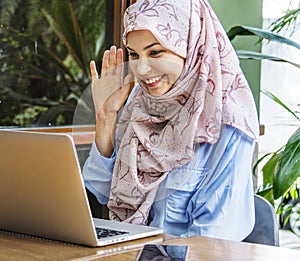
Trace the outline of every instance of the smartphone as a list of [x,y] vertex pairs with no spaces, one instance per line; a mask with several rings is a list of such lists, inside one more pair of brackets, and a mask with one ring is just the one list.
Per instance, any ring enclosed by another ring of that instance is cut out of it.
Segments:
[[186,261],[187,259],[188,246],[184,245],[171,245],[151,244],[147,244],[145,245],[144,245],[139,254],[136,260],[139,261]]

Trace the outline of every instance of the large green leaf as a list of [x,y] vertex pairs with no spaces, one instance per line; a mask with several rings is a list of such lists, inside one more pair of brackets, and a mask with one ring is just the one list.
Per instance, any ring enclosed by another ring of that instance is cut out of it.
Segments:
[[266,162],[262,169],[263,177],[263,187],[266,188],[267,188],[273,185],[274,173],[275,168],[277,164],[278,160],[280,156],[280,153],[274,153],[270,159]]
[[258,28],[246,26],[235,26],[230,29],[227,33],[228,36],[231,41],[237,36],[240,35],[246,35],[250,36],[252,35],[257,36],[262,39],[266,39],[270,41],[274,41],[289,45],[290,45],[299,49],[300,49],[300,44],[287,38],[275,33],[265,30]]
[[300,119],[295,112],[291,111],[293,110],[289,108],[284,102],[280,100],[277,96],[270,92],[265,90],[262,90],[262,94],[263,93],[266,95],[282,107],[297,119],[299,122],[300,124]]
[[270,25],[271,31],[278,33],[285,28],[293,28],[293,30],[296,30],[297,28],[297,19],[300,14],[300,5],[299,7],[295,9],[289,10],[281,17],[277,19]]
[[70,54],[76,63],[83,72],[88,76],[88,62],[87,58],[85,45],[80,27],[77,19],[71,4],[69,0],[53,0],[53,6],[52,8],[53,16],[45,9],[42,10],[46,18],[53,29],[58,36],[64,43]]
[[259,164],[264,160],[265,160],[265,158],[270,156],[270,155],[274,153],[268,153],[262,156],[262,157],[257,160],[253,167],[252,172],[253,170],[253,175],[256,176],[256,173],[258,169]]
[[275,56],[270,56],[272,55],[263,54],[258,52],[243,50],[237,50],[236,52],[240,60],[241,59],[245,59],[262,60],[269,60],[277,62],[283,62],[288,63],[298,68],[300,68],[300,64]]
[[273,188],[274,187],[270,187],[268,188],[262,189],[256,192],[256,194],[257,194],[265,198],[266,199],[274,206]]
[[273,186],[274,192],[274,198],[277,199],[283,195],[290,187],[296,180],[300,174],[300,128],[298,128],[288,141],[283,152],[282,152],[281,156],[278,160],[278,164],[275,169],[274,176],[274,182]]

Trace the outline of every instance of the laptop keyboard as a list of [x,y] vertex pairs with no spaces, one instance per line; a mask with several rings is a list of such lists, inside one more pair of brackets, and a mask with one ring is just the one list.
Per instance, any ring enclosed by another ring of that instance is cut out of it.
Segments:
[[129,233],[130,232],[122,231],[114,230],[103,228],[96,227],[96,233],[98,238],[104,238],[118,235],[125,234]]

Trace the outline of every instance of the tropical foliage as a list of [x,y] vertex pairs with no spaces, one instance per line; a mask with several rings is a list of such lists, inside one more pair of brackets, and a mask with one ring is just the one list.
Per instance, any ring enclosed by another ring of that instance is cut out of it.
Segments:
[[[298,199],[300,203],[300,197],[299,193],[300,189],[299,185],[300,167],[300,127],[291,135],[291,136],[283,147],[278,149],[279,150],[267,154],[260,158],[255,165],[253,170],[255,175],[259,174],[257,171],[259,164],[264,163],[261,171],[263,180],[262,184],[256,192],[266,198],[271,204],[277,208],[277,213],[282,215],[291,210],[285,206],[286,202],[286,198]],[[291,46],[300,50],[300,44],[278,34],[284,27],[291,26],[297,26],[297,16],[300,15],[300,8],[289,11],[283,16],[274,22],[271,26],[270,30],[264,30],[257,28],[242,26],[237,26],[232,28],[228,31],[228,35],[231,40],[238,36],[248,35],[257,36],[259,41],[267,40],[268,41],[274,41]],[[245,50],[237,50],[237,53],[240,59],[250,59],[261,60],[265,59],[277,62],[286,62],[300,69],[300,64],[278,57],[268,55],[261,53],[252,52]],[[276,103],[287,111],[298,121],[300,126],[300,113],[299,109],[295,111],[287,105],[278,97],[266,90],[261,91]],[[279,200],[279,204],[274,203]],[[300,220],[300,212],[298,218]]]
[[297,29],[299,25],[297,20],[300,15],[300,7],[298,8],[292,9],[287,11],[283,16],[278,19],[275,20],[270,26],[271,30],[274,32],[279,33],[285,28],[293,28],[292,32],[293,32]]
[[[288,140],[286,144],[274,152],[268,153],[258,160],[254,168],[254,172],[259,164],[267,159],[262,168],[262,172],[263,182],[262,186],[258,189],[257,194],[261,195],[264,197],[275,206],[277,212],[280,216],[279,220],[282,227],[286,227],[300,236],[299,225],[298,225],[300,218],[299,206],[300,202],[300,128],[299,126]],[[290,108],[276,96],[270,92],[264,91],[265,94],[276,103],[292,115],[296,120],[300,126],[300,105],[298,105],[299,109],[294,111]],[[292,215],[293,219],[289,220]]]
[[77,103],[90,81],[88,65],[90,59],[98,59],[104,48],[105,32],[105,20],[106,0],[86,0],[83,5],[81,0],[53,0],[49,1],[35,0],[1,0],[0,9],[0,68],[1,72],[0,79],[0,126],[43,126],[72,124],[73,116]]

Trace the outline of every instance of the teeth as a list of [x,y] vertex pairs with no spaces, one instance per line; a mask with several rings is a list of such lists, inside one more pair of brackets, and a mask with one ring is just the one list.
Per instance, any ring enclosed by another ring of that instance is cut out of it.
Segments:
[[155,82],[160,80],[162,77],[160,76],[158,77],[156,77],[151,79],[145,80],[146,85],[147,84],[151,84]]

